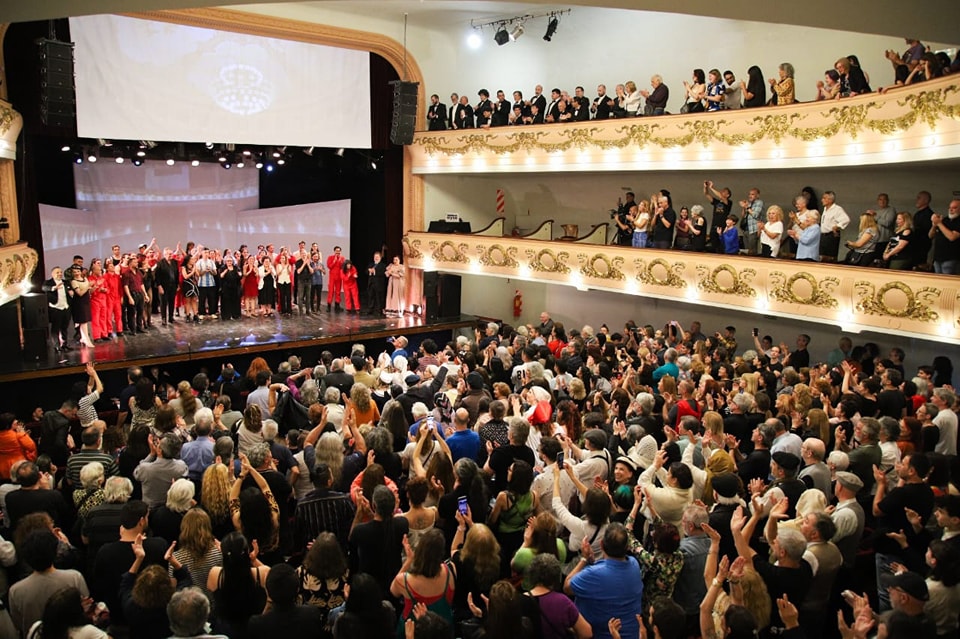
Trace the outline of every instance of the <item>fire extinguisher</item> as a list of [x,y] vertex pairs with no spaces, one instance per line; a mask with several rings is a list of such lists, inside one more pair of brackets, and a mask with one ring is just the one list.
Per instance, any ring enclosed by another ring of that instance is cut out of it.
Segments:
[[513,304],[513,316],[518,319],[522,313],[522,305],[523,303],[521,291],[516,289]]

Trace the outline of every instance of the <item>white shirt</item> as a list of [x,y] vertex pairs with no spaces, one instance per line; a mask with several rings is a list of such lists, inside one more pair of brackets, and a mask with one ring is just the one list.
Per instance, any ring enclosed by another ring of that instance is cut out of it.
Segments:
[[781,221],[767,222],[764,230],[778,235],[774,238],[769,237],[765,232],[760,232],[760,241],[762,245],[766,245],[770,247],[772,257],[777,257],[780,249],[783,233],[783,224]]
[[843,230],[849,225],[850,218],[842,207],[834,203],[829,207],[824,209],[821,218],[821,233],[832,233],[834,227],[838,227]]
[[933,423],[939,427],[940,431],[940,438],[935,448],[935,452],[948,455],[957,455],[957,443],[958,421],[957,415],[950,409],[946,408],[939,411],[938,416],[933,419]]

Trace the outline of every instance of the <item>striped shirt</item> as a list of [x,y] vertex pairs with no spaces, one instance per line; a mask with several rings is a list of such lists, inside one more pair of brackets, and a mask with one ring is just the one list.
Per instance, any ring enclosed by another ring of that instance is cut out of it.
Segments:
[[72,486],[79,488],[81,487],[80,474],[82,468],[87,464],[93,462],[98,462],[103,465],[105,477],[110,477],[118,474],[118,468],[116,460],[110,455],[95,449],[80,449],[82,450],[70,456],[67,461],[67,477]]
[[78,418],[82,427],[85,428],[89,426],[98,419],[98,415],[94,406],[95,402],[99,400],[100,396],[98,391],[94,390],[81,398],[78,403]]
[[[194,586],[199,587],[207,596],[212,598],[212,594],[207,590],[207,581],[210,570],[214,567],[222,565],[222,557],[221,550],[215,545],[211,545],[206,554],[198,560],[187,550],[183,548],[175,550],[174,557],[188,570]],[[173,574],[173,570],[171,565],[169,569],[171,577]]]

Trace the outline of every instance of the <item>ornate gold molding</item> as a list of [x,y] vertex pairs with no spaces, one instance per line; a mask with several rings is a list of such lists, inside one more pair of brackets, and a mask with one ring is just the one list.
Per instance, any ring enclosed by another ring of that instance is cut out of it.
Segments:
[[15,299],[31,287],[31,279],[38,264],[39,257],[36,251],[23,243],[0,247],[0,305],[4,304]]
[[618,293],[722,307],[842,326],[845,331],[869,330],[923,339],[934,339],[960,345],[960,279],[952,276],[775,259],[612,246],[575,245],[569,242],[471,235],[410,232],[404,238],[407,266],[414,270],[440,270],[471,275],[503,277],[579,288],[597,288]]

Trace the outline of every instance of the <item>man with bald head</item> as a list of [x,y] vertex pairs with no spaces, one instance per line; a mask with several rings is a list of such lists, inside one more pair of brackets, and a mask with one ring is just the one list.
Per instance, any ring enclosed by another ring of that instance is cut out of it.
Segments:
[[469,428],[470,413],[465,407],[460,407],[454,412],[453,426],[446,434],[446,442],[450,449],[454,463],[465,457],[477,462],[479,455],[481,443],[479,435]]
[[821,491],[829,502],[832,495],[831,490],[831,471],[824,461],[826,454],[826,448],[824,442],[817,438],[808,438],[801,444],[801,458],[803,465],[798,477],[809,488],[815,488]]

